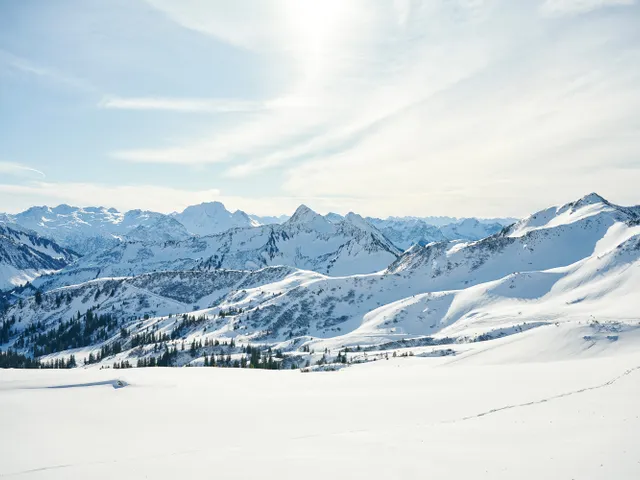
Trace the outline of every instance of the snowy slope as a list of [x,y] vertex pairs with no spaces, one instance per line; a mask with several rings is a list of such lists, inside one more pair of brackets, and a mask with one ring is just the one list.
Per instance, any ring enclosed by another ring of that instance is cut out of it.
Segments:
[[53,241],[43,238],[34,233],[6,224],[0,224],[0,291],[31,281],[40,275],[58,270],[66,266],[78,258],[77,254],[61,247]]
[[172,217],[184,225],[191,234],[204,236],[218,234],[234,228],[257,227],[263,223],[251,218],[242,210],[237,210],[233,213],[227,210],[221,202],[211,202],[187,207],[183,212],[172,214]]
[[[637,445],[640,441],[640,377],[638,352],[616,352],[575,361],[569,352],[563,361],[535,361],[533,345],[542,343],[540,337],[512,346],[532,356],[530,363],[514,363],[502,353],[512,347],[497,339],[485,348],[457,358],[392,358],[331,373],[315,374],[215,368],[45,371],[8,370],[0,378],[0,419],[5,440],[0,451],[0,476],[73,480],[209,478],[242,479],[256,477],[256,464],[265,479],[305,479],[313,480],[348,477],[367,479],[428,478],[500,480],[640,479]],[[119,378],[129,386],[113,388]]]

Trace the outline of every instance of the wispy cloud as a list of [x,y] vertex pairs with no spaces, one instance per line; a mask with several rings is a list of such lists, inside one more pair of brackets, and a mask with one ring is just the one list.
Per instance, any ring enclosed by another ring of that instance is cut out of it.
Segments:
[[140,110],[155,110],[181,112],[225,113],[244,112],[256,112],[276,109],[299,108],[306,108],[314,106],[308,99],[292,97],[286,97],[263,101],[257,101],[237,99],[182,98],[142,97],[123,98],[119,97],[104,97],[97,106],[107,109]]
[[[269,192],[262,197],[228,196],[218,191],[190,192],[188,188],[153,190],[153,186],[110,187],[82,184],[55,185],[39,184],[37,192],[91,199],[92,187],[105,199],[166,209],[169,201],[195,203],[203,197],[229,198],[236,209],[270,204],[275,213],[302,200],[316,206],[381,214],[418,214],[443,212],[460,215],[520,215],[557,199],[594,190],[630,195],[636,188],[640,150],[637,112],[640,108],[640,46],[637,33],[640,11],[631,0],[439,1],[396,0],[392,2],[285,0],[278,2],[210,0],[148,0],[162,24],[157,31],[179,33],[165,44],[187,40],[185,45],[214,45],[225,53],[212,64],[229,55],[251,64],[250,73],[236,86],[232,69],[210,87],[206,72],[191,90],[187,72],[181,80],[135,83],[123,58],[116,59],[123,78],[110,78],[111,84],[121,86],[120,95],[96,95],[96,108],[103,110],[163,112],[155,117],[159,123],[176,114],[168,123],[171,135],[148,128],[139,136],[112,136],[107,145],[110,157],[127,162],[164,164],[161,170],[176,171],[167,165],[203,165],[224,163],[225,181],[247,191]],[[65,85],[95,91],[87,82],[0,51],[0,61],[9,67]],[[171,58],[183,59],[177,49],[151,63],[150,72],[176,71]],[[271,84],[257,74],[262,68],[273,76]],[[199,63],[203,58],[195,53],[189,61]],[[539,184],[546,185],[538,205]],[[470,197],[474,207],[487,210],[468,211]],[[186,114],[194,114],[180,131]],[[128,170],[142,173],[148,169],[136,167]],[[109,133],[118,131],[105,120]]]
[[545,0],[540,9],[542,13],[551,16],[573,15],[580,14],[603,8],[611,7],[630,6],[636,4],[635,0]]
[[97,93],[100,91],[89,82],[83,79],[56,69],[43,66],[4,50],[0,48],[0,64],[3,64],[15,70],[48,80],[54,83],[78,90],[90,93]]
[[44,178],[46,177],[45,173],[37,169],[24,165],[17,163],[0,161],[0,174],[9,175],[20,177],[25,177],[29,178],[35,175]]
[[[314,52],[312,36],[303,37],[307,47],[293,51],[286,49],[297,29],[315,28],[309,17],[299,17],[297,27],[255,19],[256,29],[227,30],[235,17],[221,25],[217,9],[195,1],[178,5],[162,0],[148,0],[184,26],[264,54],[290,55],[298,72],[317,72],[317,81],[302,73],[291,81],[290,91],[312,99],[324,108],[316,111],[284,112],[276,109],[227,123],[207,137],[186,139],[169,147],[119,152],[120,158],[138,161],[181,163],[230,162],[226,176],[246,178],[269,169],[287,165],[283,189],[286,195],[366,199],[381,212],[424,211],[424,205],[443,201],[450,213],[464,215],[470,198],[485,198],[485,215],[524,213],[536,207],[534,179],[547,183],[546,194],[560,196],[570,175],[576,192],[612,189],[623,170],[613,165],[624,162],[628,178],[635,178],[640,145],[627,140],[640,134],[636,113],[640,107],[640,48],[636,35],[639,10],[618,8],[598,17],[597,9],[633,5],[632,0],[550,0],[535,2],[402,2],[369,8],[362,17],[345,15],[347,35],[342,33],[330,56],[321,48],[307,59],[300,51]],[[508,212],[493,190],[508,198],[514,209]],[[626,191],[633,191],[633,183],[625,180]],[[564,16],[561,30],[554,17]],[[324,45],[321,26],[316,40]],[[520,194],[527,184],[529,199]]]

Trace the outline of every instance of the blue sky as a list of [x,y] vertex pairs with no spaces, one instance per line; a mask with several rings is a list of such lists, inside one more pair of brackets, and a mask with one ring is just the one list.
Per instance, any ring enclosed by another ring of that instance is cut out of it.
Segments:
[[262,214],[290,213],[302,202],[321,212],[351,210],[368,215],[518,216],[595,191],[620,204],[640,204],[640,7],[632,0],[423,1],[260,0],[231,2],[210,0],[0,0],[0,211],[15,212],[34,204],[99,205],[172,211],[198,202],[220,200],[229,207]]

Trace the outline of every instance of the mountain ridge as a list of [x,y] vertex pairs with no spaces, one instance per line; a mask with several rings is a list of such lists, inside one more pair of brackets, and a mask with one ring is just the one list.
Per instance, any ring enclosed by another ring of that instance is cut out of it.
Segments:
[[[13,302],[6,314],[23,320],[11,336],[14,347],[30,348],[30,337],[20,332],[35,321],[44,321],[43,331],[49,331],[74,312],[91,310],[97,313],[117,315],[131,336],[151,331],[166,332],[170,343],[224,339],[281,349],[293,358],[309,358],[302,348],[338,350],[363,345],[374,349],[405,341],[423,345],[452,344],[481,341],[560,323],[576,333],[578,324],[596,316],[612,323],[620,332],[632,326],[637,304],[622,301],[640,287],[640,214],[636,207],[620,207],[589,195],[573,202],[537,212],[489,237],[475,241],[444,241],[415,246],[401,254],[383,270],[362,274],[334,276],[293,266],[267,266],[247,270],[224,268],[224,259],[187,264],[173,263],[174,268],[122,276],[112,272],[102,278],[89,278],[76,284],[66,282],[43,289],[41,304],[36,303],[30,291],[15,292],[23,300]],[[233,245],[232,237],[247,231],[262,231],[260,244],[278,259],[283,243],[295,236],[313,234],[320,238],[357,229],[360,240],[384,242],[385,237],[367,223],[358,227],[362,217],[348,213],[338,226],[304,206],[288,225],[233,230],[222,235]],[[153,345],[133,348],[114,330],[106,340],[96,341],[74,352],[83,356],[117,340],[124,350],[105,360],[111,361],[153,356]],[[186,330],[181,319],[184,314],[199,319]],[[179,364],[196,362],[193,356],[179,356]],[[207,243],[213,236],[188,240]],[[129,259],[139,258],[137,249]],[[323,233],[328,224],[333,230]]]

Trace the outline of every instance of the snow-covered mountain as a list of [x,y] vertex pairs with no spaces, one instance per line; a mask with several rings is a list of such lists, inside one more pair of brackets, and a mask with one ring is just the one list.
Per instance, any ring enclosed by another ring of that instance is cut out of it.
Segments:
[[[260,217],[237,210],[231,213],[221,202],[209,202],[187,207],[183,212],[167,215],[156,212],[137,210],[121,212],[113,208],[97,207],[73,207],[68,205],[32,207],[16,215],[0,214],[0,221],[15,224],[35,232],[83,255],[111,249],[124,241],[139,241],[149,243],[160,243],[185,240],[192,236],[208,236],[221,234],[233,229],[284,225],[291,218],[284,215],[277,217]],[[450,217],[428,217],[424,219],[413,217],[389,217],[388,219],[366,218],[367,222],[371,224],[397,247],[404,250],[415,244],[424,244],[436,241],[460,239],[465,240],[478,240],[499,231],[502,227],[500,223],[477,219],[465,219],[440,225],[445,220],[456,220]],[[334,212],[323,216],[328,222],[338,225],[344,221],[345,217]],[[428,223],[431,218],[438,226]]]
[[300,206],[288,221],[281,225],[269,225],[257,227],[232,229],[217,235],[190,238],[180,241],[155,242],[131,241],[122,242],[111,248],[87,255],[62,271],[38,280],[37,285],[45,289],[49,289],[82,282],[101,277],[115,277],[139,275],[147,272],[221,268],[247,270],[276,265],[286,265],[333,275],[347,275],[369,273],[383,270],[400,255],[400,251],[378,231],[357,214],[349,213],[342,222],[332,223],[305,206]]
[[273,216],[262,216],[250,214],[249,217],[260,225],[277,224],[281,224],[288,220],[291,217],[287,215]]
[[450,240],[463,240],[472,241],[482,239],[500,231],[504,226],[500,223],[490,223],[482,222],[477,219],[470,218],[442,226],[440,230],[445,237]]
[[237,210],[233,213],[227,210],[223,204],[219,202],[210,202],[187,207],[183,212],[171,214],[174,218],[184,225],[190,234],[203,236],[219,234],[234,228],[238,228],[257,227],[263,223],[253,219],[243,211]]
[[390,218],[385,220],[374,218],[368,218],[368,221],[377,228],[398,247],[405,250],[413,245],[420,244],[424,245],[433,242],[440,242],[448,239],[438,227],[428,224],[424,220],[411,218],[407,219]]
[[123,213],[113,208],[95,207],[78,208],[67,205],[60,205],[53,208],[45,206],[33,207],[15,215],[5,215],[6,219],[23,227],[33,231],[81,254],[85,254],[112,247],[124,239],[164,241],[185,239],[189,236],[183,225],[171,218],[161,213],[139,210],[133,210]]
[[[198,263],[182,260],[187,271],[145,273],[129,278],[107,278],[78,282],[78,277],[52,276],[77,286],[47,287],[40,304],[29,297],[11,307],[7,314],[24,320],[13,337],[16,342],[21,330],[38,319],[46,323],[40,328],[51,329],[75,311],[117,314],[131,334],[163,332],[179,341],[233,338],[238,342],[257,342],[293,352],[306,345],[318,351],[360,346],[385,349],[385,345],[452,345],[509,335],[533,328],[558,328],[548,342],[606,342],[637,327],[640,283],[640,209],[615,206],[593,193],[575,202],[541,211],[494,235],[475,242],[447,241],[412,247],[382,271],[364,275],[328,276],[321,273],[289,267],[269,267],[257,270],[233,270],[214,268],[224,266],[225,256]],[[381,252],[386,238],[359,216],[349,213],[342,223],[334,224],[302,205],[288,222],[276,229],[264,227],[226,232],[229,247],[261,245],[267,232],[270,242],[267,251],[282,259],[291,251],[301,254],[293,259],[302,263],[309,261],[308,251],[301,250],[311,237],[316,243],[348,233],[358,247],[338,249],[362,253],[365,239],[376,254]],[[108,277],[118,275],[117,268],[131,267],[151,257],[138,247],[105,268]],[[220,236],[199,238],[203,252],[209,253],[209,241],[220,242]],[[186,328],[177,313],[189,313],[199,319]],[[263,231],[263,237],[236,239],[232,236]],[[126,349],[118,358],[151,354]],[[246,249],[241,256],[237,250],[231,257],[246,259],[251,251]],[[177,255],[169,266],[180,271]],[[119,337],[115,331],[106,341],[114,341]],[[193,357],[180,357],[188,363]],[[150,318],[140,322],[142,314]]]
[[0,223],[0,290],[6,290],[33,280],[40,275],[61,269],[77,259],[78,255],[71,251],[63,248],[54,242],[11,224]]
[[[429,223],[424,219],[413,217],[391,217],[384,219],[367,217],[367,221],[378,229],[398,247],[405,250],[413,245],[425,245],[429,243],[450,240],[463,240],[472,241],[484,238],[500,231],[504,227],[501,223],[485,221],[473,218],[464,219],[438,226]],[[436,217],[440,219],[449,217]]]
[[391,216],[384,219],[367,217],[367,220],[387,221],[401,223],[406,222],[411,223],[417,221],[421,221],[436,227],[442,227],[451,224],[459,223],[459,222],[470,219],[475,219],[481,223],[490,224],[498,223],[504,226],[507,226],[517,221],[519,218],[509,217],[483,218],[470,217],[466,218],[460,218],[448,216],[428,216],[424,217],[410,216],[405,216],[401,217],[397,216]]

